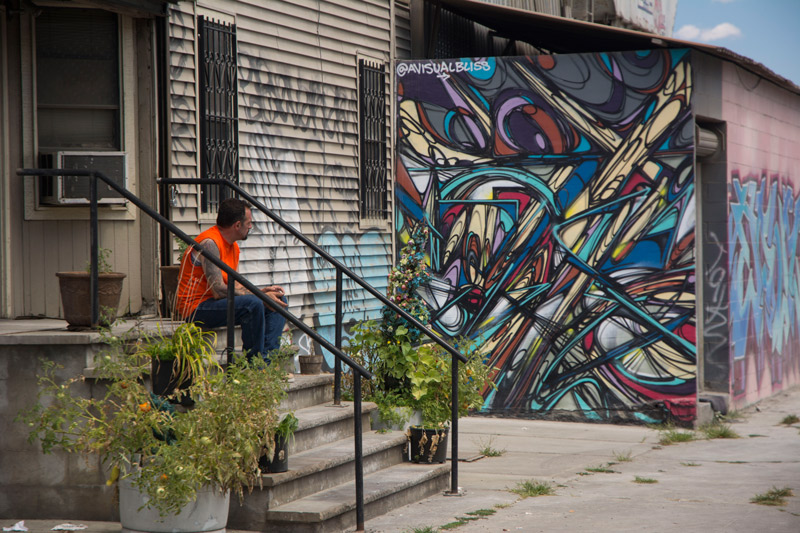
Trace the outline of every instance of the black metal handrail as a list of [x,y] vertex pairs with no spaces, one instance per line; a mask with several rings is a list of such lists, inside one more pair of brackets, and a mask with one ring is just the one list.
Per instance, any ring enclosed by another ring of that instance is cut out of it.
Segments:
[[136,196],[119,186],[99,171],[87,170],[43,169],[18,169],[17,174],[21,176],[58,176],[65,175],[90,177],[90,215],[91,251],[90,288],[92,296],[92,325],[96,327],[99,322],[98,265],[98,227],[97,178],[102,180],[141,210],[171,232],[191,246],[195,246],[202,255],[228,275],[228,322],[227,326],[228,344],[227,349],[229,361],[233,350],[233,328],[234,282],[238,282],[301,330],[337,356],[337,360],[345,361],[358,376],[354,381],[354,429],[356,504],[359,529],[363,530],[364,517],[363,480],[362,412],[361,403],[361,378],[372,379],[374,375],[346,355],[337,347],[330,344],[327,340],[270,299],[244,277],[219,259],[213,256],[171,222],[145,204]]
[[[413,325],[451,354],[451,494],[458,494],[458,361],[466,363],[468,359],[455,348],[438,336],[413,316],[398,306],[339,261],[256,199],[234,182],[223,179],[193,178],[164,178],[159,180],[160,183],[173,185],[182,184],[196,185],[207,184],[227,186],[295,237],[336,268],[336,308],[335,339],[336,347],[341,349],[342,335],[342,277],[343,273],[366,290],[384,304]],[[335,362],[334,403],[340,403],[341,385],[341,367],[338,357]]]

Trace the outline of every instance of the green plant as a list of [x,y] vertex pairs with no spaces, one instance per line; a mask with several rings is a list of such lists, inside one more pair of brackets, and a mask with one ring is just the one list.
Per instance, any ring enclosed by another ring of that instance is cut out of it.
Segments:
[[275,428],[274,435],[288,442],[292,439],[296,430],[298,429],[299,421],[293,412],[287,412],[281,419]]
[[627,450],[626,452],[620,452],[612,451],[617,462],[628,462],[632,461],[632,454],[631,450]]
[[470,516],[485,517],[491,516],[497,513],[495,509],[480,509],[478,510],[465,513]]
[[[431,428],[444,428],[451,419],[451,357],[436,343],[422,343],[421,330],[384,306],[381,321],[369,320],[353,325],[346,349],[348,355],[377,376],[373,381],[363,383],[362,392],[365,398],[378,404],[381,417],[394,424],[407,420],[406,413],[394,413],[395,406],[422,410],[423,426]],[[387,298],[413,316],[424,325],[429,321],[429,313],[425,303],[417,291],[430,280],[425,263],[424,248],[428,238],[428,228],[422,224],[413,231],[402,251],[400,260],[390,273]],[[482,391],[494,385],[489,378],[490,370],[485,364],[475,342],[468,339],[456,339],[456,346],[469,362],[459,365],[458,374],[459,405],[458,410],[460,416],[483,405]],[[352,376],[348,376],[344,386],[352,391]]]
[[410,530],[410,533],[436,533],[437,530],[431,526],[423,526],[425,527],[420,527]]
[[173,361],[173,382],[180,384],[192,379],[203,379],[209,371],[216,371],[220,370],[215,349],[216,335],[213,331],[205,331],[192,321],[180,324],[170,336],[159,329],[155,336],[145,336],[143,340],[138,346],[139,353],[157,360],[167,362]]
[[478,442],[478,452],[482,455],[489,457],[498,457],[503,455],[507,451],[504,449],[500,450],[493,447],[494,441],[494,435],[490,435],[487,439],[481,438]]
[[698,463],[694,462],[681,462],[682,467],[683,466],[689,467],[693,467],[702,466]]
[[794,495],[792,489],[786,487],[779,489],[773,486],[773,488],[763,494],[756,494],[750,501],[757,504],[772,506],[781,506],[786,505],[785,497],[786,498]]
[[[111,273],[113,270],[110,260],[112,250],[106,248],[98,247],[98,273]],[[91,271],[91,260],[86,262],[85,270],[87,273]]]
[[659,482],[655,479],[651,478],[646,478],[638,476],[635,476],[634,481],[635,483],[644,484],[653,484]]
[[551,484],[547,482],[538,482],[534,480],[527,480],[529,481],[520,482],[512,489],[510,491],[524,498],[541,496],[554,494],[554,490]]
[[664,445],[670,445],[681,442],[688,442],[696,439],[693,432],[689,431],[686,432],[673,429],[668,429],[660,430],[660,435],[659,444]]
[[780,424],[785,425],[792,425],[797,423],[800,422],[800,418],[796,415],[794,414],[793,414],[785,416],[781,421]]
[[175,242],[178,255],[180,261],[185,253],[189,246],[186,242],[181,239],[177,237],[174,237],[174,242]]
[[617,473],[616,471],[606,466],[599,465],[601,466],[594,467],[590,467],[585,469],[587,472],[596,473]]
[[706,438],[711,439],[726,439],[741,438],[729,425],[717,422],[712,423],[701,426],[700,430],[705,434]]
[[151,364],[143,348],[127,350],[123,341],[112,340],[112,344],[96,358],[95,375],[105,387],[100,395],[87,395],[83,375],[65,379],[57,376],[58,365],[51,361],[43,361],[43,370],[39,378],[39,394],[37,403],[19,414],[17,420],[29,424],[29,442],[39,441],[45,454],[57,450],[85,454],[97,454],[111,472],[110,485],[119,477],[128,477],[148,498],[147,506],[156,508],[162,514],[178,512],[186,503],[194,500],[198,487],[209,486],[241,495],[261,481],[258,460],[264,447],[273,450],[275,429],[278,424],[277,405],[285,396],[279,371],[259,360],[250,363],[243,357],[237,357],[224,373],[217,371],[194,376],[190,392],[198,400],[193,409],[180,413],[144,388],[142,377]]

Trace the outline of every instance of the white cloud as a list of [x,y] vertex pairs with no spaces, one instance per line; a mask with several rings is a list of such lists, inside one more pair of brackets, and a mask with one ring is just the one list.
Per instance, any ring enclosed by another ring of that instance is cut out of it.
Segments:
[[679,39],[688,40],[696,40],[700,34],[701,30],[696,26],[689,24],[687,24],[675,31],[674,36]]
[[706,28],[702,29],[690,24],[684,25],[675,32],[674,36],[680,39],[704,42],[708,42],[720,40],[732,37],[741,37],[741,31],[738,27],[728,22],[724,22],[712,28]]

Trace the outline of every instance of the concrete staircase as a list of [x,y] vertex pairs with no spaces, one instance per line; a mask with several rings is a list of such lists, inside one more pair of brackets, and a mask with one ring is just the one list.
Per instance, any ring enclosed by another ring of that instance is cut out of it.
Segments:
[[[282,410],[293,411],[299,420],[299,427],[289,448],[289,472],[262,476],[263,487],[244,497],[241,507],[236,499],[232,499],[228,528],[268,532],[335,532],[351,530],[356,526],[354,429],[354,411],[352,402],[342,402],[342,406],[333,405],[332,373],[313,376],[296,375],[294,383],[289,384],[288,397],[281,406]],[[363,402],[362,408],[364,492],[365,520],[445,490],[449,483],[450,463],[421,465],[403,462],[404,433],[399,431],[381,433],[370,430],[370,412],[376,409],[375,403]]]

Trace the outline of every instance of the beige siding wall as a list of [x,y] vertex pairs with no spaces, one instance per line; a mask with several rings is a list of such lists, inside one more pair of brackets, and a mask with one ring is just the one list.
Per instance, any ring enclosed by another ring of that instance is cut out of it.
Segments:
[[[193,31],[195,16],[206,6],[236,21],[238,61],[240,184],[273,211],[361,273],[376,286],[385,287],[391,255],[391,222],[369,226],[359,221],[358,67],[358,57],[386,62],[387,117],[390,117],[390,67],[392,0],[309,0],[288,2],[222,1],[205,4],[180,3],[171,15],[170,42],[172,73],[172,176],[193,176],[197,172],[195,72]],[[291,311],[318,327],[333,323],[333,271],[326,268],[303,246],[260,213],[254,212],[256,227],[243,246],[241,269],[256,284],[282,283],[290,296]],[[173,219],[186,222],[187,231],[193,234],[208,226],[193,221],[214,222],[198,213],[196,188],[184,186],[173,210]],[[346,307],[353,317],[363,317],[365,308],[379,307],[346,282]],[[391,169],[392,148],[389,144],[387,169]],[[391,138],[391,118],[387,119],[387,138]]]

